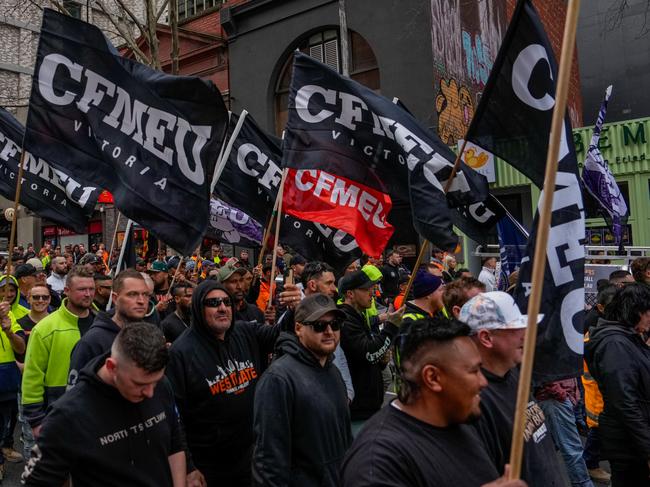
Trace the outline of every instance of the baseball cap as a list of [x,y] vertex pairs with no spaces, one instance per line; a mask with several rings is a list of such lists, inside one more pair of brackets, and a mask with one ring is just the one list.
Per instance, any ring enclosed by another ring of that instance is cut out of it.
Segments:
[[380,281],[376,279],[372,279],[362,270],[358,270],[360,271],[355,271],[342,277],[339,283],[339,289],[340,293],[344,293],[349,290],[360,289],[367,289],[371,287]]
[[36,258],[31,258],[26,261],[26,264],[30,264],[31,265],[35,268],[37,272],[39,272],[43,271],[43,265],[40,259]]
[[15,274],[14,272],[14,277],[19,278],[30,276],[34,276],[37,272],[34,266],[26,263],[27,264],[22,264],[16,267]]
[[376,283],[381,281],[383,278],[381,271],[375,265],[369,264],[365,264],[360,270],[365,273],[368,277],[370,279]]
[[244,268],[238,267],[235,264],[235,262],[229,262],[219,269],[218,276],[219,281],[223,282],[229,279],[233,274],[237,273],[244,274],[247,272]]
[[329,297],[320,293],[315,293],[304,298],[300,303],[296,309],[294,317],[296,322],[309,322],[317,320],[326,314],[331,312],[337,315],[337,317],[344,319],[345,317],[345,313],[338,309],[334,301]]
[[82,265],[91,264],[96,264],[101,262],[100,258],[96,255],[92,253],[86,253],[81,259],[79,263]]
[[161,261],[156,260],[152,263],[150,268],[146,270],[149,272],[168,272],[168,267],[166,263]]
[[292,256],[290,261],[290,265],[305,265],[307,262],[305,258],[301,255],[300,254],[296,254]]
[[[526,328],[528,319],[527,315],[523,315],[520,311],[512,296],[502,291],[493,291],[479,294],[464,304],[460,311],[459,320],[466,323],[471,329],[473,335],[482,329],[494,330],[499,329],[519,329]],[[538,322],[543,319],[543,314],[538,314]]]

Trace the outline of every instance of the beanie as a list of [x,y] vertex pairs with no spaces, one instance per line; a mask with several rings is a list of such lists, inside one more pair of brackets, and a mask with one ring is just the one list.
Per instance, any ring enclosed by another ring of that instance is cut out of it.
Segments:
[[419,271],[416,276],[413,286],[413,295],[415,299],[427,296],[436,291],[443,283],[442,278],[431,274],[425,271]]

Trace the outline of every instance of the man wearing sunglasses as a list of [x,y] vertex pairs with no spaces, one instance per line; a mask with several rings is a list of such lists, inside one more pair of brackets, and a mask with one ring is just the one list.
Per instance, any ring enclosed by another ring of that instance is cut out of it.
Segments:
[[337,487],[339,483],[339,470],[344,454],[352,440],[346,389],[338,369],[333,365],[333,355],[340,338],[340,331],[345,315],[327,295],[316,293],[305,298],[297,308],[295,314],[295,334],[283,332],[278,340],[276,351],[279,356],[262,376],[256,392],[254,414],[255,446],[253,460],[253,486],[320,486]]
[[[334,268],[324,262],[314,261],[308,263],[304,268],[302,274],[302,283],[305,296],[310,296],[317,293],[321,293],[335,300],[338,293],[335,282]],[[351,402],[354,398],[354,389],[346,357],[339,343],[334,353],[333,363],[339,370],[346,386],[348,400]],[[290,329],[287,329],[281,324],[283,330],[292,332],[295,328],[293,318]]]
[[188,470],[188,486],[247,486],[251,484],[251,463],[253,443],[253,401],[256,387],[267,358],[272,352],[280,327],[250,322],[234,320],[234,300],[222,285],[214,280],[206,280],[193,291],[190,328],[175,341],[170,350],[170,362],[166,373],[172,383],[179,411],[186,429],[187,442],[193,463]]

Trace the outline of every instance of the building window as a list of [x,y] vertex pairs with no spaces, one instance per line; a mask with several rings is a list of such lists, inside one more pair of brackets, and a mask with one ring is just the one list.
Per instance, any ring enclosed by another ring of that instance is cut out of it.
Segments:
[[64,0],[63,2],[63,6],[70,15],[71,16],[75,18],[80,19],[81,17],[81,5],[75,1],[69,0]]
[[[380,80],[378,64],[371,47],[363,37],[354,31],[349,31],[349,65],[350,78],[377,92],[380,92]],[[339,34],[338,30],[329,29],[317,33],[310,36],[298,45],[297,49],[341,73],[341,64]],[[288,107],[289,89],[291,78],[291,70],[293,63],[293,53],[291,53],[280,71],[275,91],[275,122],[276,134],[280,136],[286,125],[288,117]]]
[[205,11],[219,7],[228,0],[176,0],[178,4],[178,18],[181,20],[198,15]]

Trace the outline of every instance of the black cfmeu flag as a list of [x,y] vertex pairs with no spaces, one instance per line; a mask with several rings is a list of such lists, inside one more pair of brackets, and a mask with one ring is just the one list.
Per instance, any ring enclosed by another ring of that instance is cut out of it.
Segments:
[[[493,194],[489,194],[485,200],[470,204],[460,206],[450,211],[449,215],[453,224],[472,240],[484,244],[488,243],[490,237],[497,238],[496,224],[505,214],[503,207]],[[426,234],[426,227],[435,227],[445,224],[445,220],[434,207],[423,207],[418,213],[413,212],[414,227],[421,234]],[[417,202],[428,197],[427,193],[430,191],[429,182],[416,170],[411,173],[410,180],[410,188],[411,200]],[[401,100],[395,98],[393,102],[412,115],[410,111]],[[449,248],[455,244],[456,238],[452,235],[447,246]]]
[[[94,209],[101,189],[71,177],[62,171],[53,167],[49,163],[26,152],[23,167],[23,178],[19,203],[40,216],[82,234],[87,232],[88,220]],[[6,198],[13,201],[15,197],[16,182],[21,155],[24,127],[8,112],[0,107],[0,194]]]
[[[282,170],[279,165],[282,157],[281,140],[264,132],[250,115],[245,115],[241,128],[235,136],[230,154],[226,154],[214,192],[217,197],[240,210],[264,225],[268,224],[277,195],[282,175]],[[338,270],[343,270],[351,262],[362,255],[356,240],[345,232],[283,214],[279,240],[310,260],[325,260]],[[229,138],[238,124],[234,116],[230,123]]]
[[[468,135],[468,140],[494,153],[529,177],[537,185],[542,188],[556,87],[557,67],[552,48],[535,9],[528,0],[519,2],[494,65]],[[540,313],[544,315],[539,325],[534,372],[534,382],[541,383],[578,375],[582,372],[584,310],[584,270],[585,216],[579,180],[577,161],[569,118],[565,116],[559,153],[559,166],[553,198],[551,225],[546,254],[547,259]],[[532,266],[538,221],[538,214],[535,219],[520,272],[515,298],[522,312],[526,311],[531,288]]]
[[206,229],[209,217],[209,190],[214,164],[227,127],[227,112],[221,96],[214,84],[196,77],[170,76],[120,56],[98,28],[73,18],[45,9],[33,81],[25,144],[29,151],[81,179],[92,182],[112,192],[117,207],[124,215],[145,227],[161,240],[186,254],[195,249]]
[[[450,207],[466,205],[485,200],[487,196],[487,183],[484,177],[462,163],[447,195],[443,191],[452,169],[455,156],[452,151],[408,112],[388,99],[349,79],[306,55],[296,52],[289,102],[289,117],[284,144],[284,165],[296,170],[324,170],[333,175],[343,175],[350,179],[360,181],[368,170],[374,171],[392,197],[411,202],[414,222],[420,234],[438,246],[453,250],[457,240],[452,231]],[[341,207],[356,204],[359,210],[367,199],[351,198],[335,200]],[[313,192],[324,186],[322,182],[313,186]]]

